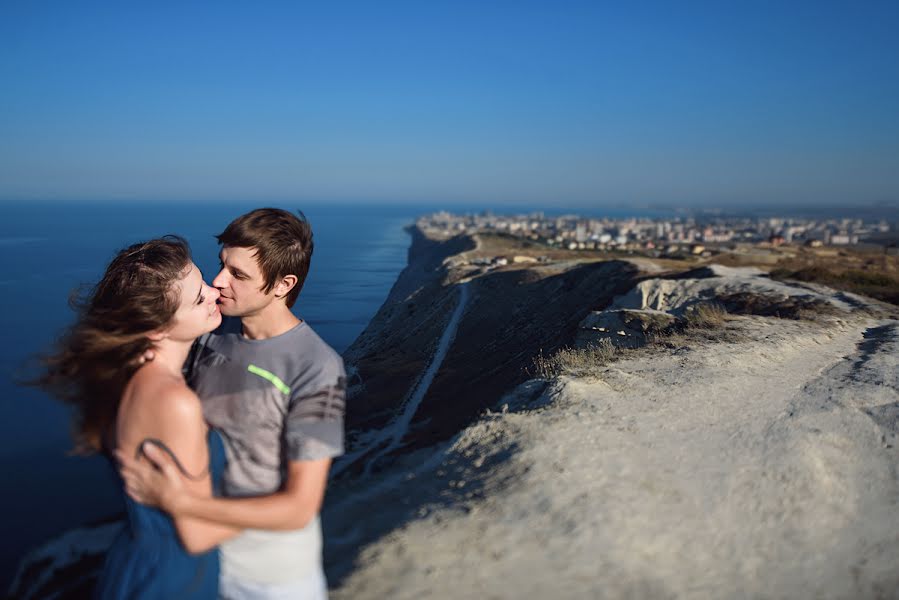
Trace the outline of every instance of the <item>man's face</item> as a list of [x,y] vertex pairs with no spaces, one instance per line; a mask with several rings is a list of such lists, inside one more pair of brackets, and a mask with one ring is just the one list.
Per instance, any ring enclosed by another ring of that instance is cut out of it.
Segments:
[[275,289],[266,294],[262,290],[265,285],[263,273],[257,262],[255,248],[234,247],[224,246],[219,253],[221,270],[211,284],[220,291],[219,305],[222,315],[244,317],[256,314],[271,304],[275,297]]

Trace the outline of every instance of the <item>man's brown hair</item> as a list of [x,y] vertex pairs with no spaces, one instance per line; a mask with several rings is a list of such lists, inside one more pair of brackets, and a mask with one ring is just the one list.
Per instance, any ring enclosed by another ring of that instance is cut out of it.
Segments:
[[269,293],[283,277],[291,274],[297,276],[297,283],[286,296],[286,304],[288,308],[294,305],[307,276],[313,251],[313,236],[311,227],[303,214],[295,215],[285,210],[273,208],[260,208],[243,215],[232,221],[222,233],[215,237],[222,246],[253,248],[257,251],[255,257],[262,271],[264,279],[263,293]]

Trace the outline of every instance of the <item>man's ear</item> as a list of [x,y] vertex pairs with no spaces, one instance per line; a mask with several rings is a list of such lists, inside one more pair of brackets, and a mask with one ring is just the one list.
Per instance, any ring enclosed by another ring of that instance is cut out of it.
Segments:
[[279,298],[286,296],[297,284],[298,280],[297,275],[289,274],[281,278],[275,288],[275,295]]

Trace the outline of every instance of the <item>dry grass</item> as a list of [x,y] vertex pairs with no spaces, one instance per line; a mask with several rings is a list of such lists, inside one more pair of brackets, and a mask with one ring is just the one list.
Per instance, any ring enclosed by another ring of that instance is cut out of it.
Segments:
[[[899,306],[899,275],[880,268],[874,268],[862,269],[856,268],[842,269],[821,265],[815,265],[796,268],[778,268],[771,271],[770,275],[772,279],[820,283],[836,289],[852,292],[894,304]],[[881,263],[873,262],[874,267],[879,267]]]
[[719,303],[715,302],[704,302],[692,306],[686,311],[685,318],[685,323],[687,328],[696,328],[711,329],[721,327],[729,317],[728,313],[725,307]]
[[695,343],[695,338],[681,331],[670,331],[666,332],[647,335],[647,347],[675,349],[685,347],[692,343]]
[[736,343],[746,339],[738,330],[727,325],[736,318],[729,313],[726,307],[718,302],[702,302],[689,308],[683,318],[673,325],[661,331],[647,335],[646,342],[648,347],[656,347],[672,349],[677,349],[705,342],[719,342]]
[[737,293],[722,295],[718,299],[731,314],[752,315],[797,320],[814,320],[840,313],[839,309],[825,300],[808,296],[777,297],[749,292],[737,292]]
[[621,350],[615,347],[609,339],[602,339],[598,343],[583,349],[569,348],[564,348],[547,357],[541,352],[533,361],[532,375],[546,379],[550,379],[560,375],[582,376],[589,375],[595,375],[597,367],[601,367],[614,360]]
[[[711,302],[697,304],[690,308],[684,318],[673,325],[662,330],[646,334],[646,346],[673,348],[686,346],[699,340],[708,341],[734,341],[733,337],[723,326],[731,318],[722,304]],[[561,375],[578,376],[598,376],[598,370],[633,349],[616,346],[609,338],[603,338],[584,349],[572,348],[563,348],[550,355],[540,354],[534,358],[532,366],[528,371],[530,375],[546,379],[550,379]]]
[[894,304],[899,305],[899,256],[886,254],[880,249],[859,249],[849,247],[837,249],[833,248],[812,249],[802,248],[793,256],[782,260],[769,272],[772,279],[820,283],[836,289],[852,292]]

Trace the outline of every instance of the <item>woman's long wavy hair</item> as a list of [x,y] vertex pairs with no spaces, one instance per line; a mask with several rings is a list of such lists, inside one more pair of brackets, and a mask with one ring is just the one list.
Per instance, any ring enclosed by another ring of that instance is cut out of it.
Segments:
[[148,335],[169,325],[181,301],[174,284],[184,276],[191,260],[190,250],[186,240],[176,236],[166,236],[130,246],[120,251],[108,266],[102,278],[84,298],[73,297],[71,303],[77,314],[76,322],[61,336],[53,353],[43,357],[44,371],[34,383],[75,409],[73,435],[76,453],[93,453],[103,448],[105,439],[114,424],[124,388],[139,366],[139,359],[153,344]]

